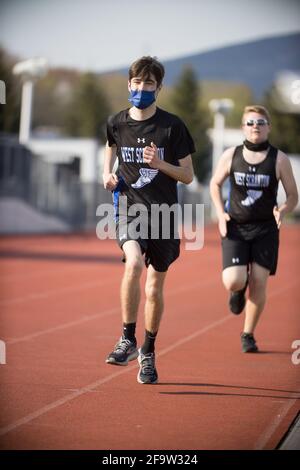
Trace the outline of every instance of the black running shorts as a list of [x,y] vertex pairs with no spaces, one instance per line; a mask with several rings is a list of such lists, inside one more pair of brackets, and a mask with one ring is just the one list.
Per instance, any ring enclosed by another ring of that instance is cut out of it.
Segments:
[[[141,248],[142,254],[145,254],[145,264],[147,268],[151,264],[156,271],[161,272],[167,271],[170,264],[178,258],[180,253],[180,239],[172,237],[167,239],[160,238],[156,239],[151,239],[150,231],[150,227],[148,227],[147,237],[142,235],[137,238],[130,233],[130,224],[135,223],[136,217],[127,217],[127,223],[122,222],[122,216],[118,216],[116,223],[116,238],[121,250],[124,243],[129,240],[134,240],[138,242]],[[126,262],[125,256],[122,261]]]
[[223,269],[233,266],[239,266],[248,265],[254,262],[270,271],[270,275],[274,275],[276,271],[278,259],[279,237],[279,232],[275,220],[257,223],[241,224],[231,220],[227,224],[227,236],[222,238]]

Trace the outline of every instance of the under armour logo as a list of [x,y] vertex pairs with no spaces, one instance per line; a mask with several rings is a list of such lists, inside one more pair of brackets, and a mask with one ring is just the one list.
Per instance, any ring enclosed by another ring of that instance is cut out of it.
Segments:
[[239,262],[239,258],[232,258],[233,265],[234,264],[240,263]]
[[256,168],[254,167],[249,166],[249,171],[252,172],[256,172]]
[[139,143],[143,142],[141,143],[145,143],[145,138],[137,138],[137,142]]

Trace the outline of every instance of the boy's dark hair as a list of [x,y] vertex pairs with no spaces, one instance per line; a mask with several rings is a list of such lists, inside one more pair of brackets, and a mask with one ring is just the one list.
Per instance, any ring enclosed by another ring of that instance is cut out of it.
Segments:
[[149,78],[151,73],[155,77],[158,87],[160,86],[163,80],[165,72],[164,66],[158,61],[156,57],[144,56],[132,63],[129,69],[129,81],[134,77],[140,77],[145,80]]

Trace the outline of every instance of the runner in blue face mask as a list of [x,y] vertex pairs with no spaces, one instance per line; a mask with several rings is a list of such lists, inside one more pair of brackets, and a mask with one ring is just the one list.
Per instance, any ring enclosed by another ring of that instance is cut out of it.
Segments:
[[155,95],[155,91],[137,90],[130,90],[130,96],[128,100],[128,101],[132,103],[132,105],[139,109],[145,109],[149,107],[156,99]]
[[[107,126],[107,142],[104,166],[103,180],[105,188],[114,192],[117,239],[118,243],[124,254],[125,270],[121,288],[121,306],[123,325],[122,336],[106,359],[107,364],[126,366],[129,361],[138,358],[140,366],[137,379],[139,383],[148,384],[156,383],[158,379],[155,361],[155,341],[163,311],[163,291],[164,281],[169,267],[179,255],[180,239],[172,232],[168,238],[148,236],[152,226],[151,216],[152,204],[171,207],[177,203],[177,182],[190,183],[193,178],[193,171],[191,153],[195,151],[193,141],[184,123],[177,117],[157,107],[156,100],[161,88],[164,75],[164,67],[154,57],[143,57],[132,64],[129,70],[128,90],[130,95],[129,100],[132,106],[109,118]],[[145,315],[145,340],[138,352],[135,332],[140,296],[140,280],[144,262],[147,267]],[[147,227],[145,232],[136,237],[130,231],[136,221],[135,217],[126,214],[136,204],[143,207],[143,215],[146,214],[146,221],[140,224]],[[116,157],[118,157],[118,168],[115,174],[112,170]],[[120,203],[125,195],[127,200],[125,208]]]

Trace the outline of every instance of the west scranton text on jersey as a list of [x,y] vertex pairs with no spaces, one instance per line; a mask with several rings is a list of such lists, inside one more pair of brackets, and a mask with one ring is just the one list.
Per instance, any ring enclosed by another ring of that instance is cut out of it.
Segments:
[[240,186],[252,187],[253,188],[258,188],[269,187],[270,177],[269,175],[259,174],[251,174],[240,172],[234,172],[235,183]]
[[[128,163],[144,163],[143,157],[143,153],[144,147],[121,147],[121,155],[123,162]],[[160,160],[164,160],[164,147],[158,147],[158,156]]]

